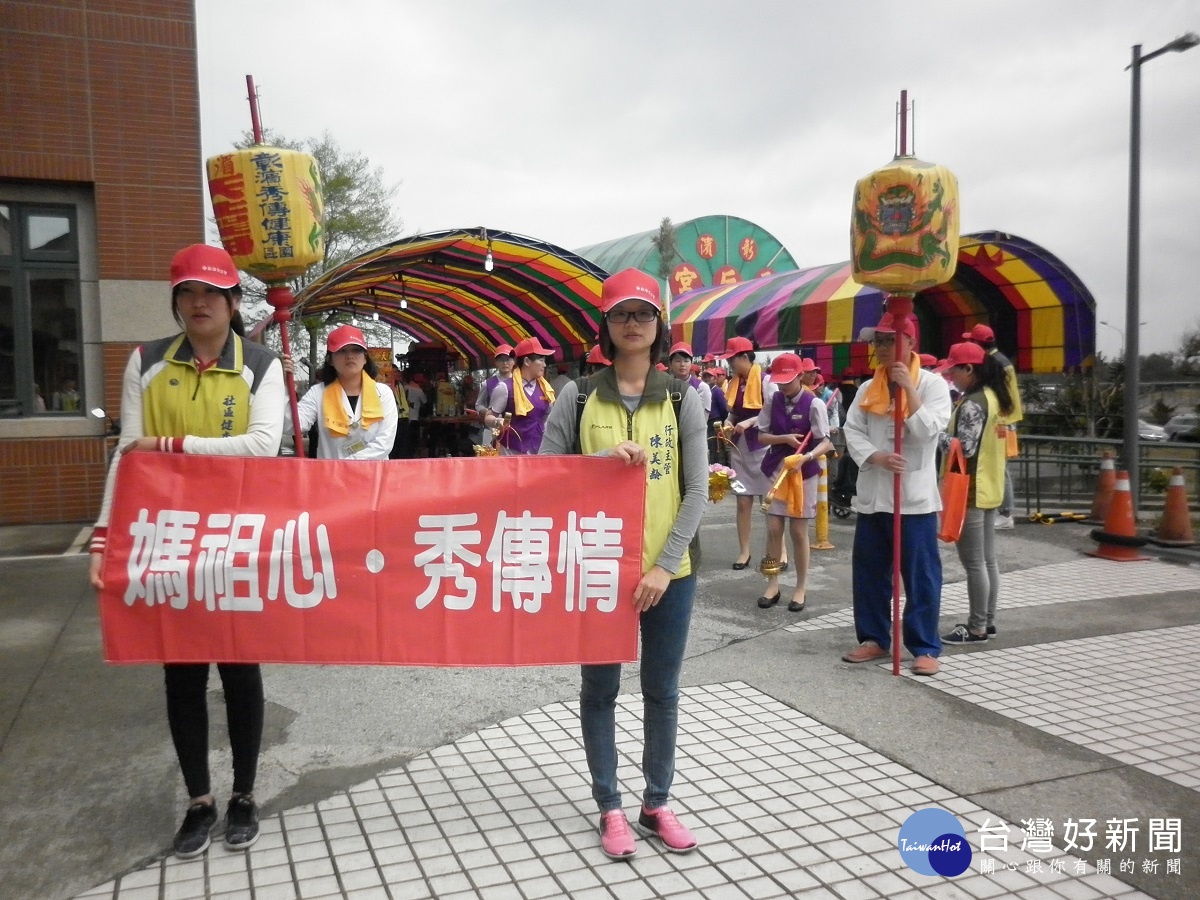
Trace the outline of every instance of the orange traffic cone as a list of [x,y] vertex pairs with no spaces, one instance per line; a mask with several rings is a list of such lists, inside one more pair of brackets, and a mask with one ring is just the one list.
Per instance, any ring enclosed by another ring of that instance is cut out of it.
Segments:
[[1102,452],[1096,488],[1092,506],[1087,520],[1096,524],[1106,524],[1108,511],[1114,490],[1115,474],[1113,456],[1113,451],[1106,450]]
[[1175,467],[1169,482],[1163,516],[1155,536],[1150,539],[1153,543],[1166,546],[1190,546],[1195,543],[1193,535],[1182,467]]
[[1136,561],[1150,559],[1135,549],[1145,545],[1147,539],[1137,535],[1127,472],[1121,470],[1115,474],[1114,489],[1103,529],[1094,529],[1090,535],[1100,545],[1095,551],[1088,551],[1089,555],[1113,561]]

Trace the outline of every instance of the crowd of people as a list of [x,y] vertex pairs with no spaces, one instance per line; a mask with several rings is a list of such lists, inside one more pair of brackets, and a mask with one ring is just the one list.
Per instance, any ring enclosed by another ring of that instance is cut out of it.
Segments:
[[[464,401],[479,422],[478,442],[497,444],[501,455],[578,454],[606,456],[644,468],[651,447],[678,478],[647,479],[641,577],[629,595],[640,622],[645,786],[634,827],[624,815],[617,775],[615,705],[621,682],[621,664],[581,666],[580,717],[602,851],[617,860],[636,854],[635,829],[672,852],[688,853],[698,842],[667,805],[674,775],[680,674],[696,590],[697,534],[709,497],[709,465],[724,463],[736,470],[738,551],[732,569],[749,568],[756,507],[766,515],[765,546],[757,571],[766,580],[757,606],[768,609],[781,600],[780,574],[788,568],[787,536],[797,578],[786,609],[800,613],[807,607],[808,527],[816,512],[818,476],[840,456],[830,489],[852,495],[857,517],[852,558],[854,623],[859,644],[842,657],[848,663],[866,663],[889,655],[894,513],[900,519],[900,570],[906,593],[902,635],[917,675],[936,675],[943,643],[982,643],[995,635],[999,581],[993,531],[1012,501],[1005,466],[1020,409],[1012,366],[996,352],[991,330],[979,325],[941,361],[920,358],[913,319],[884,314],[871,339],[877,368],[861,387],[849,369],[831,386],[815,361],[785,351],[763,368],[752,340],[731,337],[721,353],[696,360],[690,344],[670,341],[657,280],[634,268],[609,276],[602,284],[598,337],[580,378],[546,376],[554,351],[534,336],[494,347],[495,371]],[[413,455],[417,421],[430,398],[420,374],[401,373],[393,386],[383,382],[360,329],[342,324],[328,335],[324,360],[292,414],[284,382],[294,363],[242,337],[240,278],[232,259],[220,248],[193,244],[172,260],[170,308],[182,331],[133,350],[124,373],[118,456],[135,451],[242,456],[276,456],[285,431],[315,432],[315,457],[331,460],[382,460]],[[200,856],[209,846],[218,815],[208,767],[207,664],[164,664],[168,724],[189,800],[172,846],[180,859]],[[222,839],[229,850],[248,849],[258,838],[258,809],[253,793],[263,728],[264,700],[260,666],[220,662],[234,773]],[[968,575],[969,619],[943,637],[938,634],[942,572],[938,550],[939,454],[953,438],[961,445],[971,479],[966,524],[957,550]],[[102,566],[117,465],[111,465],[91,547],[90,583],[103,591]]]

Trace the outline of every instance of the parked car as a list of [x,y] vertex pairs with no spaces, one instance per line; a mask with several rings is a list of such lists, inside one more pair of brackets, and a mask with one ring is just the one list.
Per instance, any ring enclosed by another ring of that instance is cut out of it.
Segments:
[[1172,417],[1164,427],[1168,441],[1200,441],[1200,414],[1192,413],[1184,413]]
[[1138,428],[1139,438],[1145,441],[1160,442],[1164,442],[1168,440],[1167,433],[1163,427],[1148,422],[1144,420],[1138,419]]

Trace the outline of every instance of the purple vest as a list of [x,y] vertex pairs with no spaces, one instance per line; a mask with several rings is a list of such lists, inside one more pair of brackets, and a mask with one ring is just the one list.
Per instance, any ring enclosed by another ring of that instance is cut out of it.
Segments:
[[505,431],[500,440],[501,445],[515,453],[532,454],[538,453],[544,432],[545,424],[551,405],[538,383],[534,383],[533,393],[528,397],[533,407],[527,415],[519,416],[515,414],[514,379],[507,379],[505,383],[508,390],[508,402],[505,411],[513,414],[510,424],[510,428]]
[[[759,411],[747,409],[744,405],[744,397],[747,384],[746,379],[741,379],[732,409],[730,411],[730,418],[735,425],[752,416],[757,417]],[[764,446],[758,438],[759,431],[756,423],[746,429],[743,436],[749,452],[756,452]]]
[[[788,402],[781,389],[775,393],[771,408],[771,433],[775,435],[796,434],[803,438],[811,432],[810,410],[814,397],[810,391],[802,389],[798,398],[791,410],[790,415],[787,409]],[[769,448],[761,464],[761,469],[764,475],[773,478],[785,458],[798,452],[788,445],[782,444],[773,444]],[[820,470],[820,462],[816,459],[811,459],[801,466],[802,478],[807,479],[818,474]]]

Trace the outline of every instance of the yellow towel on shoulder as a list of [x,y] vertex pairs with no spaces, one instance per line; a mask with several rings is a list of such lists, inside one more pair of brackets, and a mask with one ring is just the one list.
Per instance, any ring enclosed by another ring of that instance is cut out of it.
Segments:
[[[523,381],[519,368],[513,370],[514,399],[514,414],[518,416],[526,416],[533,408],[533,404],[525,393]],[[547,380],[543,377],[539,377],[537,381],[548,403],[553,403],[555,399],[555,392]]]
[[[763,405],[762,376],[761,369],[758,364],[753,364],[746,378],[746,388],[743,400],[744,408],[752,410],[761,410]],[[728,405],[732,408],[736,401],[737,394],[741,383],[741,376],[735,374],[726,386],[725,393]]]
[[[350,421],[342,401],[345,396],[345,391],[337,380],[325,386],[322,399],[322,408],[324,425],[331,434],[345,436],[349,434]],[[383,419],[382,405],[375,386],[375,381],[364,371],[361,376],[362,384],[360,400],[362,414],[361,419],[364,429]]]
[[[888,415],[891,410],[891,396],[887,368],[881,366],[876,369],[872,379],[863,389],[863,398],[860,405],[864,412],[879,415]],[[920,369],[920,360],[917,354],[913,353],[910,360],[909,369],[913,384],[917,385]],[[905,392],[899,391],[898,396],[901,419],[907,418],[907,397]]]

